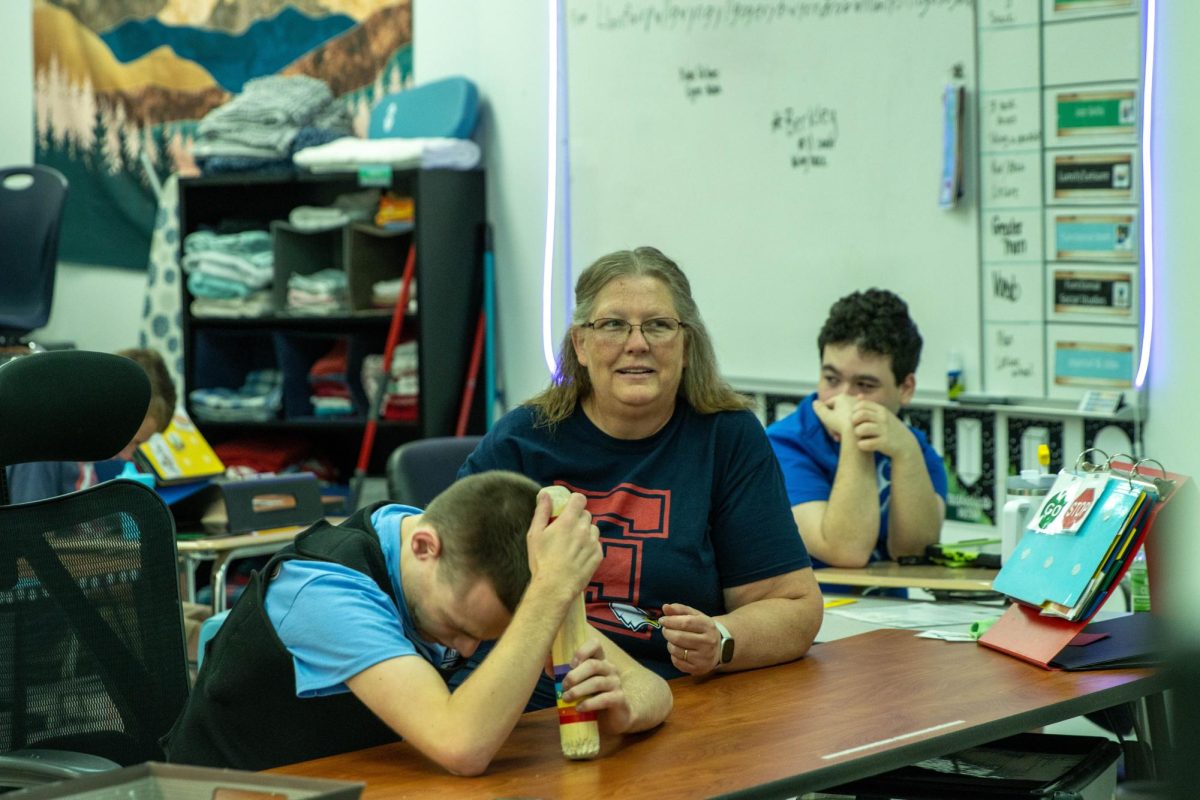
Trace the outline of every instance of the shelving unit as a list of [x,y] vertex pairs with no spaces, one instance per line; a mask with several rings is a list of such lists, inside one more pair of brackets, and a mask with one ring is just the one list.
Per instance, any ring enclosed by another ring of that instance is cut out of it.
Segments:
[[[410,243],[416,248],[417,311],[405,315],[403,339],[416,338],[420,390],[416,422],[379,421],[369,472],[382,475],[388,454],[398,445],[413,439],[453,433],[465,383],[472,339],[481,306],[485,177],[483,171],[411,170],[395,172],[390,190],[414,198],[416,223],[411,231],[397,232],[359,223],[323,233],[300,232],[287,222],[289,211],[300,205],[327,206],[342,194],[362,190],[356,174],[266,176],[245,174],[184,179],[180,183],[180,237],[198,230],[254,227],[272,231],[275,261],[274,310],[257,317],[193,317],[186,282],[181,287],[185,394],[199,388],[239,388],[251,370],[273,368],[283,372],[283,408],[278,418],[260,421],[197,422],[210,442],[269,435],[301,436],[333,464],[343,481],[353,472],[367,416],[368,399],[359,379],[364,356],[383,352],[392,311],[369,308],[372,283],[401,276]],[[315,417],[308,399],[308,369],[340,339],[347,340],[347,380],[358,413],[351,417]],[[293,271],[308,275],[326,267],[347,271],[350,310],[332,315],[299,314],[286,310],[286,280]],[[482,432],[484,401],[476,391],[469,419],[469,433]]]

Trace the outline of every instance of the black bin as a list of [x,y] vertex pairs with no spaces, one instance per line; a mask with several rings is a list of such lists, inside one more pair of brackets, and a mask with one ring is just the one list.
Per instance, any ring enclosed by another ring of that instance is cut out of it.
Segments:
[[1008,800],[1044,798],[1056,800],[1088,800],[1111,797],[1115,786],[1115,764],[1121,754],[1120,746],[1110,740],[1098,737],[1024,733],[826,790],[821,794],[856,797],[860,800],[957,800],[964,798],[987,800]]

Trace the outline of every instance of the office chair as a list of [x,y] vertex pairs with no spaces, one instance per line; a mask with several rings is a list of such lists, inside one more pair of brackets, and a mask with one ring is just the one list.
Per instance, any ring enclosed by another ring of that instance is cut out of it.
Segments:
[[20,345],[22,338],[48,322],[53,295],[61,220],[67,194],[67,181],[57,170],[40,165],[0,169],[0,347]]
[[[186,702],[189,686],[176,567],[175,530],[172,514],[153,490],[132,481],[114,480],[74,493],[27,503],[0,506],[0,787],[22,787],[97,770],[164,758],[158,744]],[[91,460],[113,456],[134,436],[149,403],[150,384],[140,365],[118,356],[76,351],[31,354],[0,365],[0,467],[32,460]]]
[[396,448],[389,457],[386,469],[389,499],[396,502],[423,508],[438,494],[455,481],[458,470],[481,440],[482,436],[465,436],[461,437],[434,437],[408,442]]

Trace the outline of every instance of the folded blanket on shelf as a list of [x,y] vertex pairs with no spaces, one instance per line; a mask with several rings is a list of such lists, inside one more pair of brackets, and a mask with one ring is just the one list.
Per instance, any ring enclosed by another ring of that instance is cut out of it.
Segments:
[[364,139],[353,137],[345,137],[329,143],[299,150],[292,156],[295,163],[314,172],[330,172],[353,171],[363,166],[384,164],[396,168],[424,168],[471,169],[479,164],[481,152],[477,143],[467,139],[425,138],[413,139],[396,138],[384,139]]

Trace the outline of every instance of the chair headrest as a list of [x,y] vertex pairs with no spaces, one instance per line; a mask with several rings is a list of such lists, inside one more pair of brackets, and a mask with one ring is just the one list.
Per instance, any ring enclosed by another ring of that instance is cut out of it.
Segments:
[[149,379],[142,367],[130,359],[110,354],[85,351],[52,351],[17,358],[0,365],[0,466],[35,461],[94,461],[108,459],[118,453],[132,440],[145,419],[151,395]]

